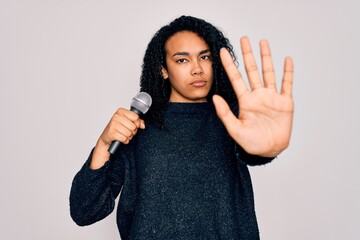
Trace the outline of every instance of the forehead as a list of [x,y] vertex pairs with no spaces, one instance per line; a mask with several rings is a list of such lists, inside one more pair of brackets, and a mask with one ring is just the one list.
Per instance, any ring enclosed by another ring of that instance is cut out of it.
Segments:
[[190,31],[180,31],[182,32],[178,32],[169,38],[166,43],[165,46],[167,53],[173,53],[181,51],[182,52],[197,52],[208,49],[209,48],[205,41],[199,36],[195,33]]

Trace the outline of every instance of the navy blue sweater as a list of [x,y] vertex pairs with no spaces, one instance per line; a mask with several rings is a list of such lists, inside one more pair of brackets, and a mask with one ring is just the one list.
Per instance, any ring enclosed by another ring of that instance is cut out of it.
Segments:
[[232,139],[217,116],[213,105],[209,103],[169,103],[165,116],[165,129],[161,130],[145,120],[146,124],[146,130],[139,130],[137,134],[128,145],[123,145],[102,168],[93,171],[88,167],[92,154],[74,178],[70,195],[70,211],[73,219],[79,226],[88,225],[103,219],[113,211],[116,198],[121,191],[117,212],[117,223],[122,240],[180,239],[193,240],[212,240],[259,239],[259,233],[256,218],[251,180],[247,165],[257,165],[269,162],[272,158],[263,158],[247,154]]

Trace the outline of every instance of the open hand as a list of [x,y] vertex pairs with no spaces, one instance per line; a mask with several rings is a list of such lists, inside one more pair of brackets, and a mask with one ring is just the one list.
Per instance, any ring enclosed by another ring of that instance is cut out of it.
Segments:
[[292,95],[293,73],[293,63],[290,57],[285,58],[283,78],[280,92],[277,91],[274,70],[269,46],[266,40],[260,41],[260,48],[262,65],[263,81],[261,79],[248,37],[243,37],[240,41],[246,71],[250,85],[250,91],[246,86],[244,81],[231,56],[226,49],[221,49],[220,55],[222,63],[230,80],[237,97],[239,106],[239,115],[235,116],[223,98],[217,95],[213,95],[213,101],[215,105],[217,113],[230,135],[244,150],[250,154],[268,157],[274,157],[286,148],[289,144],[291,134],[294,105]]

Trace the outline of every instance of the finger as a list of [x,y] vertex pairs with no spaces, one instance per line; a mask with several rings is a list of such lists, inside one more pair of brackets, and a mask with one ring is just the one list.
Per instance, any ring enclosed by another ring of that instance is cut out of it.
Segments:
[[144,120],[140,120],[140,127],[141,129],[145,129],[145,124]]
[[119,124],[120,124],[129,130],[129,131],[134,132],[136,131],[138,127],[137,125],[141,125],[140,124],[140,121],[138,121],[138,124],[135,123],[137,122],[134,122],[125,116],[119,116],[118,120]]
[[124,117],[125,116],[132,121],[135,122],[139,120],[139,115],[133,112],[134,111],[127,110],[123,112]]
[[243,56],[244,63],[247,75],[249,80],[250,86],[252,90],[262,87],[262,84],[260,80],[260,77],[256,63],[249,40],[246,36],[241,38],[240,42]]
[[270,48],[268,42],[265,40],[261,40],[260,43],[261,58],[262,64],[262,72],[264,81],[264,85],[266,88],[270,88],[276,90],[276,82],[273,64],[271,54]]
[[139,128],[144,129],[145,127],[144,121],[141,119],[140,119],[139,115],[131,111],[127,111],[123,113],[125,114],[124,115],[136,125],[136,128]]
[[284,72],[282,81],[281,94],[283,95],[292,96],[293,75],[294,70],[293,61],[291,57],[287,57],[285,58],[284,67]]
[[119,132],[117,132],[114,136],[114,140],[120,141],[120,142],[125,144],[129,143],[130,139],[126,136]]
[[136,130],[131,130],[126,127],[127,126],[121,125],[119,127],[118,125],[116,129],[115,130],[116,132],[121,134],[127,138],[131,138],[136,134]]
[[237,131],[235,130],[239,130],[239,122],[238,120],[231,110],[229,106],[223,98],[218,95],[214,95],[213,98],[213,102],[215,106],[216,111],[219,118],[222,122],[230,135],[234,138],[234,135],[235,137]]
[[234,91],[238,98],[246,92],[248,91],[246,86],[237,67],[236,66],[232,57],[226,48],[222,48],[220,52],[220,56],[222,64],[228,76],[234,90]]

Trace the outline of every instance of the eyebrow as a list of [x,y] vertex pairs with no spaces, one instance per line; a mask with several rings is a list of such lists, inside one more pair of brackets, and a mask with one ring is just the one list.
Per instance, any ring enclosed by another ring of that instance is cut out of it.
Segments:
[[[186,56],[190,55],[189,52],[175,52],[177,53],[173,54],[173,58],[175,56],[181,55],[179,56]],[[199,55],[200,55],[210,52],[210,50],[208,49],[206,49],[201,51],[200,50]]]

